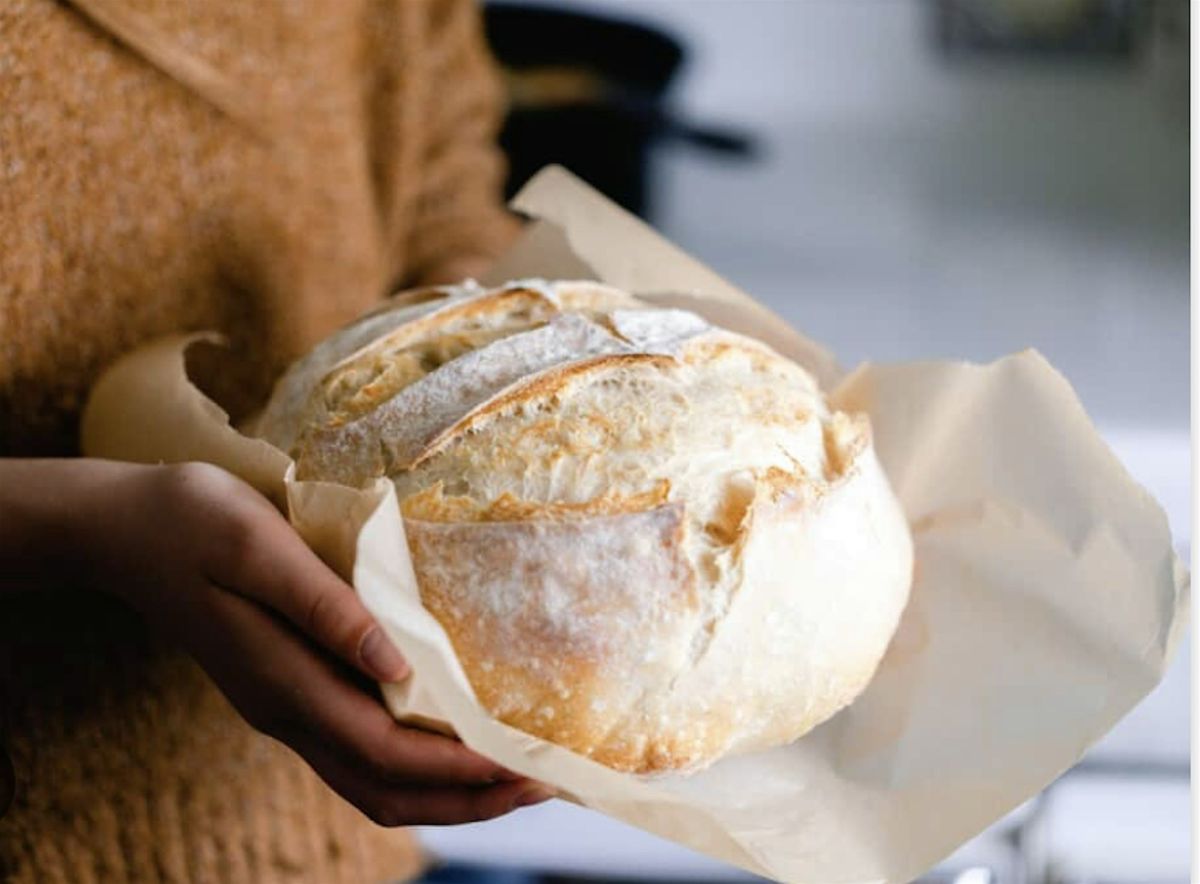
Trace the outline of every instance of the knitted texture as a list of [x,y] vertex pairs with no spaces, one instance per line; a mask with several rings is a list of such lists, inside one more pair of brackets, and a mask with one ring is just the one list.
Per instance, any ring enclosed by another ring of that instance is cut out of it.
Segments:
[[6,606],[5,614],[18,629],[4,629],[0,666],[9,714],[9,750],[17,775],[16,801],[0,822],[0,880],[10,884],[108,884],[112,882],[333,882],[378,882],[408,878],[420,869],[420,855],[407,832],[377,828],[331,791],[286,747],[249,729],[193,662],[181,654],[150,642],[133,615],[94,593],[22,595]]
[[[0,455],[73,452],[81,403],[100,369],[124,351],[160,334],[203,327],[224,330],[244,353],[241,372],[226,374],[222,390],[246,403],[262,396],[279,367],[391,289],[438,275],[440,267],[470,255],[493,255],[507,239],[513,223],[499,205],[501,161],[492,143],[499,97],[480,36],[477,9],[457,0],[297,0],[267,4],[220,0],[189,4],[174,0],[6,0],[0,6]],[[95,23],[96,11],[107,12],[160,49],[167,71]],[[172,74],[198,59],[218,78],[209,101]]]
[[[515,225],[498,204],[502,165],[492,141],[499,117],[498,94],[473,6],[458,0],[290,0],[270,4],[224,0],[5,0],[0,5],[0,456],[75,453],[79,412],[97,373],[121,353],[161,334],[214,327],[235,344],[236,367],[212,379],[212,388],[237,412],[262,399],[280,366],[399,285],[428,280],[502,249]],[[175,650],[154,645],[136,618],[99,592],[10,598],[0,609],[0,711],[18,782],[13,806],[0,821],[0,880],[19,882],[371,882],[410,876],[419,862],[407,834],[376,828],[329,790],[286,748],[246,727],[198,668]]]

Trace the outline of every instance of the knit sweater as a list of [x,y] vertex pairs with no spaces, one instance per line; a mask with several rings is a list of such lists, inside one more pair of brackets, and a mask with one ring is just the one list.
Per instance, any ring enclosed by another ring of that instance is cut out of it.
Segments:
[[[205,0],[5,0],[0,5],[0,456],[75,454],[79,412],[96,374],[121,353],[163,333],[212,328],[232,338],[237,359],[212,382],[214,393],[237,412],[263,397],[280,366],[397,286],[454,273],[467,260],[495,254],[514,225],[498,204],[501,164],[493,144],[499,98],[474,9],[464,0]],[[377,828],[329,790],[287,748],[249,729],[191,660],[148,635],[137,617],[94,588],[7,597],[0,606],[0,740],[16,770],[16,798],[0,822],[0,882],[371,882],[411,876],[419,862],[409,835]]]

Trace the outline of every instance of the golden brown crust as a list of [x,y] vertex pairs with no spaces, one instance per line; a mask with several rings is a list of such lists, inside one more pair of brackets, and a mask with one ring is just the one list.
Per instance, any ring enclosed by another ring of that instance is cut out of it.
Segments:
[[477,408],[433,439],[414,460],[412,466],[417,466],[462,435],[480,430],[488,421],[516,405],[535,405],[561,392],[571,383],[592,376],[630,366],[655,365],[666,370],[674,367],[674,359],[656,354],[627,353],[592,357],[545,371],[505,391]]
[[400,390],[449,361],[496,339],[544,323],[557,309],[543,294],[529,288],[511,288],[470,299],[453,301],[395,329],[371,342],[333,368],[323,383],[330,425],[341,425],[372,410]]
[[556,502],[543,503],[523,500],[508,492],[485,504],[465,496],[445,497],[442,482],[438,482],[422,491],[404,498],[400,505],[404,518],[433,522],[509,522],[543,520],[575,520],[645,511],[667,504],[671,483],[664,478],[645,492],[628,495],[610,491],[580,503]]

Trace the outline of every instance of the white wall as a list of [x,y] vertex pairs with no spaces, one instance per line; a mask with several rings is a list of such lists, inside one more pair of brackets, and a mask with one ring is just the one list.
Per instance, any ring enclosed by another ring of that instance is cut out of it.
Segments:
[[1090,412],[1103,423],[1183,430],[1188,424],[1188,197],[1185,56],[1167,51],[1163,42],[1135,64],[1061,64],[997,61],[950,65],[933,50],[928,4],[902,0],[610,0],[562,3],[660,22],[685,38],[695,52],[678,86],[679,104],[696,117],[744,124],[762,135],[763,161],[749,168],[673,149],[663,151],[660,226],[675,239],[838,351],[845,360],[954,356],[984,360],[1027,346],[1038,346],[1074,382]]

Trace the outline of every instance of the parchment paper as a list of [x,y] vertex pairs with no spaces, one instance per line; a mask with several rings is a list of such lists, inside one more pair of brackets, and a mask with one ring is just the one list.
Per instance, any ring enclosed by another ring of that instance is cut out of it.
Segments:
[[1153,499],[1131,479],[1095,432],[1068,383],[1038,354],[1029,350],[987,365],[941,362],[862,366],[842,380],[829,353],[562,170],[550,167],[515,198],[515,208],[538,220],[484,281],[536,276],[597,278],[658,300],[693,308],[719,323],[756,335],[816,371],[838,408],[869,412],[879,455],[909,518],[916,545],[916,576],[910,604],[876,678],[856,702],[812,733],[784,748],[726,760],[694,776],[648,779],[620,774],[496,722],[478,705],[442,629],[421,605],[392,486],[382,480],[366,491],[293,479],[287,456],[230,428],[223,412],[188,381],[184,356],[196,338],[169,338],[126,357],[98,383],[85,416],[83,447],[88,454],[147,461],[204,459],[230,468],[277,501],[306,540],[353,585],[414,667],[409,682],[384,686],[384,698],[395,715],[450,725],[470,747],[517,771],[551,784],[576,801],[759,874],[789,882],[902,882],[918,875],[1060,774],[1158,682],[1186,622],[1189,577],[1173,555],[1166,517]]

